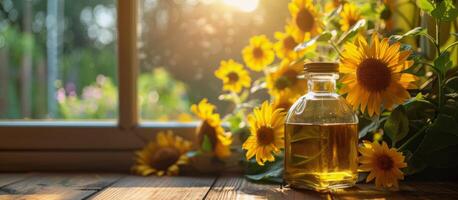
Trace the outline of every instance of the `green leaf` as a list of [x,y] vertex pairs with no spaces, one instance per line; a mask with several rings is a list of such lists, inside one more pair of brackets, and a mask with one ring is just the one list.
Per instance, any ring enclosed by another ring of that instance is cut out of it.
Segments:
[[422,95],[417,95],[417,97],[416,97],[411,101],[406,102],[404,105],[408,119],[413,120],[422,120],[423,124],[425,122],[423,120],[432,119],[435,117],[436,113],[436,109],[437,109],[435,105],[419,96],[421,96]]
[[265,166],[257,166],[258,169],[262,167],[263,170],[255,174],[249,174],[245,175],[246,178],[252,181],[261,182],[282,183],[283,181],[283,174],[284,168],[283,161],[283,157],[276,157],[276,161],[272,163],[268,163],[267,162]]
[[239,129],[240,131],[242,120],[241,115],[239,114],[240,112],[233,114],[231,114],[227,116],[225,122],[226,120],[229,124],[229,128],[233,134],[234,133],[238,131]]
[[439,114],[435,121],[431,126],[426,132],[426,134],[417,150],[414,154],[414,156],[426,156],[430,154],[450,146],[458,145],[458,124],[456,120],[452,117],[444,114]]
[[218,99],[222,101],[231,101],[235,98],[234,97],[232,94],[228,93],[226,94],[222,94],[218,96]]
[[367,22],[366,21],[365,19],[361,19],[352,26],[347,32],[343,33],[341,37],[337,43],[338,45],[343,43],[357,34],[359,30],[360,29],[365,26]]
[[445,85],[445,89],[446,87],[447,92],[451,93],[455,93],[458,92],[458,76],[453,76],[455,77],[452,77],[446,80]]
[[434,10],[434,6],[432,2],[428,0],[417,0],[416,3],[419,8],[423,11],[429,13],[431,13],[432,10]]
[[458,155],[458,148],[457,144],[452,146],[446,147],[440,150],[436,151],[432,154],[429,156],[425,156],[423,160],[431,166],[437,168],[450,168],[458,166],[458,159],[450,159]]
[[397,142],[401,140],[408,134],[409,130],[409,123],[404,106],[400,105],[394,109],[384,125],[384,129],[387,135],[392,141],[393,146],[396,142]]
[[380,118],[376,118],[373,120],[367,125],[362,129],[359,132],[359,139],[363,138],[364,137],[370,132],[374,132],[379,128],[380,124],[386,120],[387,120],[387,117],[384,117]]
[[318,35],[307,41],[295,47],[294,51],[300,51],[306,48],[311,46],[317,42],[323,42],[328,41],[332,38],[335,33],[327,31],[325,31]]
[[452,63],[450,59],[450,53],[448,52],[444,52],[438,57],[434,60],[434,67],[443,75],[452,67]]
[[[444,133],[448,133],[448,134],[457,136],[458,138],[458,124],[456,120],[452,117],[447,115],[441,114],[436,118],[436,119],[433,125],[430,130],[432,132],[437,132],[434,134],[439,134],[440,132]],[[454,141],[457,142],[458,145],[458,141]]]
[[453,21],[458,15],[458,8],[455,8],[453,0],[442,0],[438,5],[437,3],[435,9],[431,11],[431,15],[439,20],[444,22],[449,21]]
[[212,151],[213,147],[212,149],[212,144],[208,136],[205,134],[203,137],[203,141],[201,147],[201,148],[204,152],[208,152]]
[[343,6],[341,5],[343,4],[339,4],[339,6],[326,16],[326,20],[329,21],[333,19],[335,17],[340,15],[338,15],[341,11]]
[[427,34],[427,29],[426,29],[422,27],[417,27],[410,30],[402,35],[394,35],[390,36],[390,41],[398,41],[406,37],[410,36],[414,36],[423,35]]
[[254,93],[265,88],[266,88],[266,81],[264,76],[254,81],[250,90],[251,93]]
[[432,166],[439,167],[437,166],[447,167],[456,164],[456,159],[450,159],[456,156],[458,143],[458,124],[457,120],[453,117],[448,115],[443,114],[439,114],[430,127],[426,131],[425,135],[421,141],[418,147],[413,154],[412,158],[409,162],[409,167],[413,172],[417,172],[422,169],[426,168],[428,166]]
[[452,96],[457,93],[452,93],[447,95],[447,96],[451,95],[450,96],[451,98],[447,100],[445,104],[441,109],[439,112],[442,114],[448,115],[454,117],[452,118],[458,119],[458,100],[455,99],[453,99],[457,97],[451,97]]

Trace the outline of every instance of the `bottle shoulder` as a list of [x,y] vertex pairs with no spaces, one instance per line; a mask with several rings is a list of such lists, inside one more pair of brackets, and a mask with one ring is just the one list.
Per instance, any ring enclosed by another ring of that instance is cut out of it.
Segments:
[[291,107],[287,116],[286,123],[328,124],[339,123],[358,123],[358,119],[352,108],[345,99],[337,94],[313,94],[309,93],[299,98]]

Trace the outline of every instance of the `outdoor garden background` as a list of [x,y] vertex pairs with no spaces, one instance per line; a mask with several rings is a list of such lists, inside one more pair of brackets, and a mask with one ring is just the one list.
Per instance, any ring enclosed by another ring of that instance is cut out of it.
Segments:
[[[89,0],[73,1],[43,0],[1,0],[0,5],[0,119],[116,119],[117,112],[116,0]],[[217,101],[220,91],[219,81],[213,74],[222,59],[231,58],[241,60],[240,50],[245,46],[252,35],[264,33],[272,33],[283,28],[285,20],[288,16],[287,1],[270,0],[250,1],[243,8],[223,1],[200,0],[141,0],[139,12],[139,29],[141,34],[139,44],[139,70],[138,91],[141,116],[143,120],[165,121],[169,120],[190,121],[190,105],[205,97],[218,104],[218,111],[223,112],[228,109],[229,103]],[[58,20],[55,25],[51,15],[54,10]]]

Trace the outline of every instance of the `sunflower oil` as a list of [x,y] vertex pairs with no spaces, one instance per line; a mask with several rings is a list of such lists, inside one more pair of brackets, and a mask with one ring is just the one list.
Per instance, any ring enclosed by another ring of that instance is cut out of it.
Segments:
[[357,124],[324,124],[320,125],[308,124],[286,124],[285,137],[287,142],[285,148],[285,177],[291,185],[318,190],[324,190],[328,188],[337,188],[350,186],[354,185],[357,179],[357,145],[358,141]]
[[292,187],[310,189],[320,191],[324,191],[329,189],[351,187],[356,183],[358,162],[357,157],[358,131],[357,125],[358,119],[354,113],[352,107],[340,96],[336,93],[336,80],[338,77],[338,63],[309,63],[305,65],[305,73],[308,84],[308,92],[303,96],[298,99],[290,109],[286,118],[285,131],[285,165],[284,180]]

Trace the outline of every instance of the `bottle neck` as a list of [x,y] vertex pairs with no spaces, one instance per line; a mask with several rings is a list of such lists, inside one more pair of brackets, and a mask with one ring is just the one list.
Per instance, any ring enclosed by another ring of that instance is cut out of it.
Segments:
[[308,83],[308,92],[310,92],[322,94],[336,93],[336,79],[338,79],[338,74],[336,73],[310,73],[307,75]]

